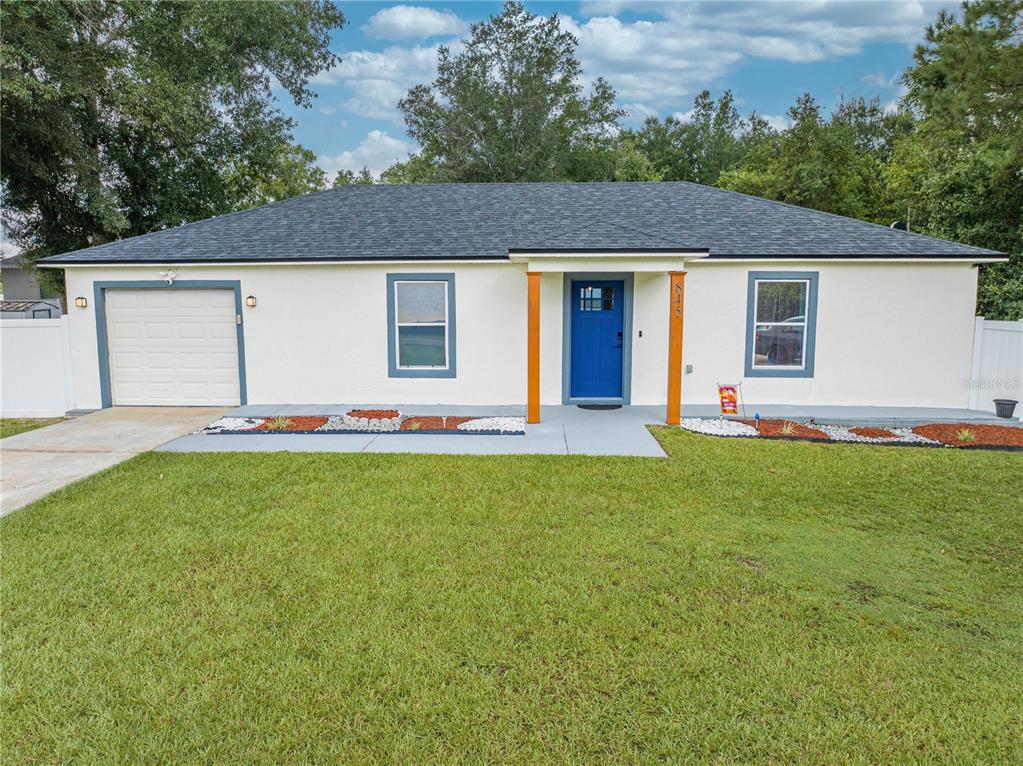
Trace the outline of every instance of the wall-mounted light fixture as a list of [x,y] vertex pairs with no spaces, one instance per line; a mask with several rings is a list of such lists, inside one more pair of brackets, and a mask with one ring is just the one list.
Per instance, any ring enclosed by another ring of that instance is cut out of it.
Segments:
[[252,308],[256,307],[257,301],[255,296],[248,295],[245,300],[246,306]]
[[78,308],[85,308],[88,306],[88,302],[86,298],[81,296],[75,298],[75,306]]

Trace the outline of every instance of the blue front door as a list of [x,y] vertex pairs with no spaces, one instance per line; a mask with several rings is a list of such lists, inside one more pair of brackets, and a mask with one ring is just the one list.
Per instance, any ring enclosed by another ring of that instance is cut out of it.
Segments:
[[571,376],[570,393],[572,398],[621,398],[623,394],[622,385],[624,311],[623,307],[624,283],[620,281],[573,280],[571,295]]

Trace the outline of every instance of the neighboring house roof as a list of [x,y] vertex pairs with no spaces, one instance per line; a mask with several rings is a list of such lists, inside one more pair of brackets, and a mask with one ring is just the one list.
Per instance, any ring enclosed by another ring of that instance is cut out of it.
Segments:
[[688,182],[653,182],[649,183],[372,185],[349,185],[45,259],[47,264],[420,260],[505,260],[511,251],[589,250],[656,250],[707,251],[715,258],[848,257],[919,257],[988,258],[1000,253]]
[[44,305],[50,308],[61,308],[58,302],[40,299],[41,300],[0,300],[0,312],[23,312],[31,310],[41,305]]
[[25,266],[22,254],[17,254],[4,255],[0,256],[0,268],[4,269],[17,268],[21,268]]

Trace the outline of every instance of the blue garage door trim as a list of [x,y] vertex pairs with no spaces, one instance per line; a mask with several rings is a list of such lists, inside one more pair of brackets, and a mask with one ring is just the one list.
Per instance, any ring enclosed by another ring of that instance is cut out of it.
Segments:
[[[630,404],[631,399],[634,274],[630,272],[596,273],[581,273],[565,272],[563,276],[563,339],[562,400],[563,404]],[[572,283],[577,280],[606,281],[617,281],[623,283],[623,338],[622,361],[622,397],[572,397],[571,391],[572,327],[572,302],[573,298]]]
[[[241,289],[239,280],[180,280],[169,284],[165,281],[157,280],[140,280],[136,281],[94,281],[94,297],[101,396],[101,404],[104,409],[112,406],[108,345],[105,311],[105,295],[107,290],[128,289],[145,289],[160,290],[183,289],[231,289],[234,293],[236,317],[242,317]],[[240,405],[247,405],[246,370],[244,350],[243,320],[236,324],[239,382],[239,397]]]

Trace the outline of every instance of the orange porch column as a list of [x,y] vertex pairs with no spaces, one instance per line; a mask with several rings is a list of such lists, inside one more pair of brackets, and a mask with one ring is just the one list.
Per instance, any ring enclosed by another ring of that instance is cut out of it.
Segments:
[[682,368],[684,289],[686,272],[669,272],[670,282],[668,368],[668,381],[666,423],[670,425],[679,425],[681,414]]
[[527,423],[534,424],[540,422],[540,284],[541,272],[527,272],[528,294],[527,335]]

